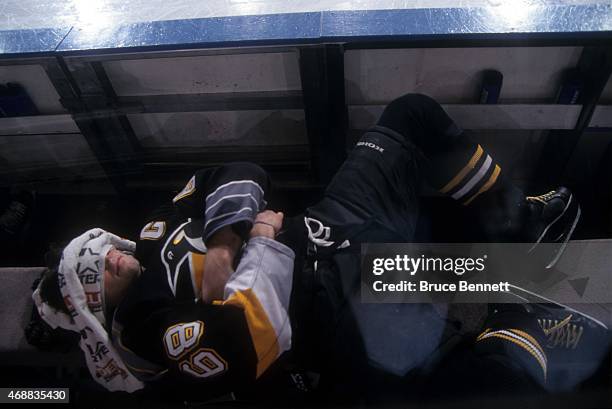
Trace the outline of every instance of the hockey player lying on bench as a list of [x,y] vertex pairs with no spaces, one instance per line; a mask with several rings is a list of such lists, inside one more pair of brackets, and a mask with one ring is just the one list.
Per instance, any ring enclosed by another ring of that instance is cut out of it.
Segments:
[[[304,216],[283,219],[283,214],[265,209],[268,177],[260,167],[242,162],[197,172],[173,201],[175,211],[146,222],[137,244],[98,229],[87,231],[64,248],[62,258],[49,270],[33,296],[43,319],[53,327],[62,327],[81,333],[80,344],[93,378],[110,390],[134,392],[150,385],[167,389],[182,399],[204,399],[241,390],[269,374],[280,356],[291,349],[291,367],[319,372],[321,395],[347,402],[351,400],[376,400],[392,389],[400,396],[421,396],[436,393],[426,386],[445,382],[448,395],[461,392],[539,391],[548,389],[552,364],[546,338],[562,339],[569,325],[582,326],[588,318],[556,308],[517,306],[493,311],[481,336],[450,347],[457,331],[433,305],[396,305],[360,304],[354,286],[346,290],[341,281],[359,282],[359,261],[353,250],[363,242],[411,242],[418,212],[418,187],[423,177],[440,192],[474,209],[491,240],[540,243],[567,242],[580,215],[580,206],[567,188],[559,188],[541,196],[528,197],[506,179],[500,166],[488,152],[465,135],[434,100],[422,95],[406,95],[389,104],[375,127],[364,134],[328,187],[322,201],[307,210]],[[384,364],[385,339],[394,336],[392,328],[377,328],[375,323],[395,315],[414,331],[403,333],[406,359],[398,368]],[[536,319],[544,317],[561,322],[545,333]],[[293,376],[303,391],[308,380]],[[438,353],[446,346],[454,353]],[[560,254],[551,254],[553,264]]]

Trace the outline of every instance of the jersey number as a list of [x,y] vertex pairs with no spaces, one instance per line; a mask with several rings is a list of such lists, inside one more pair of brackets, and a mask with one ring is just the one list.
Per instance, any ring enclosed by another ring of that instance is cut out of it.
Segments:
[[[204,323],[201,321],[193,321],[195,322],[182,323],[172,326],[165,331],[164,338],[164,345],[168,356],[173,359],[178,359],[186,352],[194,348],[198,343],[204,331]],[[181,371],[192,376],[200,378],[207,378],[225,372],[228,368],[228,364],[214,349],[206,348],[200,348],[186,357],[178,364]]]
[[217,352],[212,349],[202,348],[190,355],[189,360],[184,360],[180,365],[180,369],[184,372],[192,376],[202,378],[207,378],[225,372],[228,368],[227,362],[220,357]]
[[184,352],[189,350],[197,344],[204,330],[204,323],[201,321],[193,321],[195,322],[182,323],[175,325],[167,329],[164,336],[164,343],[167,354],[170,358],[176,359],[180,357]]

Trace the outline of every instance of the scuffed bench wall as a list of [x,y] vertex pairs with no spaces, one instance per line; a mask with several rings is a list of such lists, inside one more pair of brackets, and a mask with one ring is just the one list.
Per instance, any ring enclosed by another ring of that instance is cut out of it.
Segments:
[[44,268],[41,267],[12,267],[8,268],[0,268],[0,365],[49,366],[66,366],[80,363],[79,351],[74,351],[70,353],[52,353],[40,351],[28,344],[25,337],[24,329],[30,320],[33,303],[31,296],[31,286],[35,279],[39,277]]

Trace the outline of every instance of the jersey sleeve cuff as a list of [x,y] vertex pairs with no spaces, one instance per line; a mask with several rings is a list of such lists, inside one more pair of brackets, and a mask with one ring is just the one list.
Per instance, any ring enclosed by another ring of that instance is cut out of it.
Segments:
[[263,236],[257,236],[249,239],[249,244],[260,244],[266,246],[275,250],[293,259],[295,258],[295,254],[293,250],[287,246],[273,239]]

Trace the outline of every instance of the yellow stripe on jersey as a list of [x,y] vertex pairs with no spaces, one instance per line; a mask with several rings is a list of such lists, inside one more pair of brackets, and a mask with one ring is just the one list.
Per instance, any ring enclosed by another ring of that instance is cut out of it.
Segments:
[[177,245],[181,242],[185,235],[185,234],[184,230],[181,230],[175,237],[173,240],[173,245]]
[[495,168],[489,179],[479,190],[476,194],[475,194],[469,199],[462,204],[468,206],[476,197],[489,190],[496,182],[501,172],[501,169],[499,165],[495,165]]
[[479,160],[482,156],[484,152],[483,148],[479,144],[476,150],[470,160],[464,168],[446,185],[439,191],[442,193],[447,193],[457,186],[465,177],[471,170],[473,170]]
[[254,292],[250,289],[235,292],[222,304],[237,306],[244,310],[246,319],[256,352],[258,361],[257,366],[257,378],[273,363],[279,354],[279,347],[277,339],[277,334],[264,309]]

